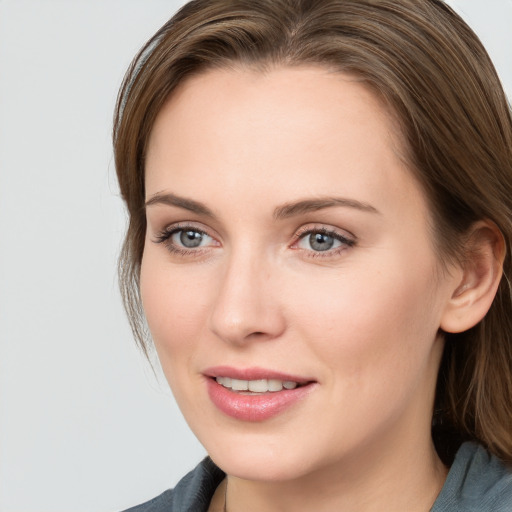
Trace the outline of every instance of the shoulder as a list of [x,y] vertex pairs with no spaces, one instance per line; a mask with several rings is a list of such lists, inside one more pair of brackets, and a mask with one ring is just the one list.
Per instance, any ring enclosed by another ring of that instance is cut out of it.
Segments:
[[481,446],[474,443],[464,443],[458,451],[443,488],[431,511],[432,512],[512,512],[512,470],[504,465],[499,459],[492,455]]
[[174,489],[170,489],[149,501],[129,509],[123,512],[171,512],[175,511],[186,512],[206,512],[215,490],[225,475],[212,461],[209,457],[206,457],[198,466],[181,479]]

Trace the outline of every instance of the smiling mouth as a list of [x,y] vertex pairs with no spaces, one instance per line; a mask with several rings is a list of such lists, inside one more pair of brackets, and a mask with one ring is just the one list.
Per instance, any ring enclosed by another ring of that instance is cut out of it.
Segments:
[[280,392],[284,389],[287,390],[292,390],[298,387],[305,385],[297,382],[288,380],[270,379],[245,380],[222,376],[215,377],[216,382],[225,388],[241,394],[260,394]]
[[224,366],[207,369],[205,372],[208,394],[212,403],[223,413],[240,421],[258,422],[268,420],[303,400],[317,388],[318,382],[295,375],[278,372],[261,368],[236,368]]

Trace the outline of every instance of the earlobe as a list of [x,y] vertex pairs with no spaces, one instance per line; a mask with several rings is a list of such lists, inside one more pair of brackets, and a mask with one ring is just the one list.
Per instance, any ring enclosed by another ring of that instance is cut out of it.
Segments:
[[440,328],[445,332],[456,333],[465,331],[473,327],[484,318],[492,304],[502,277],[502,270],[505,253],[505,244],[500,229],[492,222],[487,220],[475,223],[470,230],[465,246],[465,255],[462,265],[462,277],[455,287],[442,315]]

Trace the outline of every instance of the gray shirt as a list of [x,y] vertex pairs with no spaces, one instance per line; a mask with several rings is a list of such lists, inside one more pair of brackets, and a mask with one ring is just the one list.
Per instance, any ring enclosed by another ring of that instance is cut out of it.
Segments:
[[490,454],[481,446],[474,443],[464,443],[457,452],[456,457],[441,491],[430,512],[512,512],[512,470],[508,468],[498,459]]
[[[430,512],[512,512],[512,470],[505,467],[501,461],[487,452],[483,447],[474,443],[464,443],[458,451],[445,483]],[[225,475],[209,458],[205,458],[197,467],[183,478],[174,489],[168,490],[153,500],[132,508],[124,512],[207,512],[213,493]]]

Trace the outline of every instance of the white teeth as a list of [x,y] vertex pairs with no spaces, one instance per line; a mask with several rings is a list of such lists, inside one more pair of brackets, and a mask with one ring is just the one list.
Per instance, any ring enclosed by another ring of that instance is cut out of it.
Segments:
[[268,382],[268,390],[271,392],[277,392],[282,390],[283,388],[283,382],[279,380],[273,379],[269,379]]
[[232,383],[232,379],[228,377],[217,377],[216,379],[218,383],[226,387],[232,388],[231,387]]
[[249,381],[245,380],[232,379],[232,381],[231,388],[236,391],[247,391],[249,388]]
[[261,380],[256,380],[248,381],[248,387],[249,391],[256,392],[266,392],[268,389],[268,385],[267,380],[263,379]]
[[248,391],[257,393],[276,392],[282,391],[284,389],[290,390],[295,389],[298,385],[298,383],[291,381],[283,381],[275,379],[242,380],[238,379],[234,379],[227,377],[219,376],[215,378],[219,384],[234,391]]

